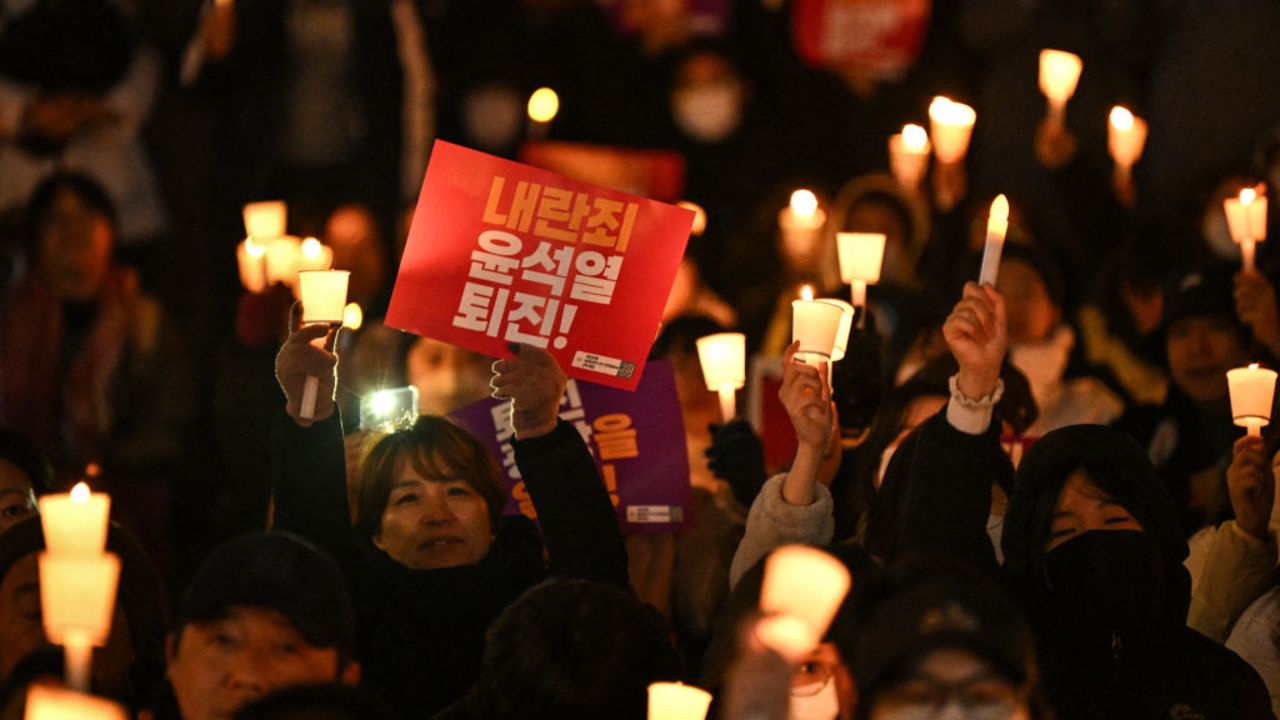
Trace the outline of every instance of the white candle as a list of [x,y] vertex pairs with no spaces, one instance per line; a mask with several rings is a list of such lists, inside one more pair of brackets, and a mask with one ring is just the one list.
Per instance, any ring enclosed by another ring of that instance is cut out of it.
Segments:
[[253,240],[250,236],[239,244],[236,251],[240,279],[243,287],[250,293],[261,293],[267,288],[266,246]]
[[778,220],[780,231],[787,247],[810,249],[816,246],[819,234],[826,221],[826,214],[820,207],[816,196],[811,190],[799,189],[792,193],[788,206],[780,211]]
[[263,201],[243,205],[243,217],[247,235],[262,243],[266,243],[285,234],[286,230],[287,208],[285,201]]
[[792,301],[793,315],[793,342],[800,341],[800,346],[796,356],[815,363],[829,361],[833,353],[842,315],[842,309],[831,304],[816,302],[813,298],[813,292],[809,286],[805,286],[802,292],[802,298]]
[[808,629],[808,645],[811,650],[819,644],[851,585],[851,577],[844,565],[830,554],[808,546],[788,545],[773,551],[766,560],[765,575],[760,597],[760,609],[767,615],[779,614],[800,619]]
[[1255,243],[1266,240],[1267,205],[1266,188],[1264,184],[1253,188],[1243,188],[1237,198],[1227,198],[1224,202],[1224,209],[1233,239],[1241,246],[1243,268],[1251,271],[1254,267]]
[[1052,122],[1061,123],[1064,115],[1067,102],[1075,92],[1082,69],[1082,59],[1073,53],[1051,49],[1045,49],[1040,52],[1039,81],[1040,89],[1049,101],[1049,116]]
[[648,720],[705,720],[713,696],[704,690],[676,682],[659,682],[648,685]]
[[791,663],[801,662],[814,648],[813,634],[808,624],[799,618],[787,615],[776,614],[762,618],[756,625],[755,636],[764,646],[772,650]]
[[881,273],[887,236],[879,233],[850,233],[842,232],[837,234],[838,254],[842,280],[851,284],[853,306],[858,307],[866,307],[866,286],[878,282]]
[[1130,170],[1141,157],[1148,131],[1148,124],[1143,120],[1135,116],[1126,107],[1114,106],[1110,113],[1109,120],[1108,149],[1116,165]]
[[744,387],[746,379],[745,366],[745,335],[741,333],[719,333],[699,338],[696,342],[697,351],[707,389],[719,393],[722,419],[727,423],[736,416],[736,390]]
[[994,286],[996,282],[1003,246],[1008,225],[1009,206],[1005,195],[999,194],[993,202],[990,210],[986,240],[980,273],[979,284],[988,284]]
[[1250,436],[1261,436],[1260,428],[1269,425],[1277,375],[1273,370],[1261,368],[1255,363],[1245,368],[1238,368],[1228,371],[1227,375],[1234,423],[1238,426],[1246,427]]
[[901,133],[890,136],[889,147],[890,169],[895,178],[903,188],[914,189],[919,185],[927,170],[931,146],[927,133],[923,127],[913,124],[904,125]]
[[93,556],[61,555],[43,551],[38,558],[43,627],[50,642],[65,646],[68,682],[77,689],[88,690],[92,648],[104,646],[110,633],[114,612],[116,592],[120,569],[119,558],[109,553]]
[[128,720],[129,715],[124,707],[112,701],[84,693],[36,682],[30,685],[27,693],[24,720]]
[[833,298],[821,298],[816,301],[829,304],[839,307],[842,313],[833,351],[831,358],[832,362],[838,362],[846,357],[848,342],[856,312],[855,306],[841,300]]
[[[298,278],[303,312],[301,321],[305,324],[322,324],[341,325],[344,320],[349,277],[350,272],[341,270],[314,270],[299,273]],[[318,399],[319,377],[307,376],[300,405],[300,416],[305,419],[314,419],[315,406]]]
[[945,97],[939,96],[932,100],[929,111],[934,152],[939,162],[945,164],[956,164],[962,162],[967,152],[973,128],[976,122],[976,113],[970,106],[955,102]]
[[43,495],[38,502],[39,510],[46,546],[49,552],[68,556],[89,557],[100,555],[104,550],[107,539],[110,497],[103,493],[92,493],[86,483],[80,482],[68,493]]

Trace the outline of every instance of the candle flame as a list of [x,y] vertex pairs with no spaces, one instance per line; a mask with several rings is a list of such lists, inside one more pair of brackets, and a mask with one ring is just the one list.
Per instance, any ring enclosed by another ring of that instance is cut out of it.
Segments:
[[976,120],[976,113],[970,106],[950,100],[944,96],[936,96],[930,104],[929,113],[931,119],[941,124],[952,125],[973,125]]
[[70,493],[70,498],[72,502],[79,503],[88,503],[91,493],[88,485],[83,481],[76,484],[72,489]]
[[1116,106],[1111,110],[1110,117],[1110,125],[1117,130],[1126,132],[1132,130],[1134,126],[1134,116],[1131,111],[1121,106]]
[[266,252],[266,247],[255,242],[251,236],[245,239],[245,248],[248,255],[252,257],[262,257]]
[[818,208],[818,201],[815,194],[810,190],[801,188],[793,192],[790,197],[790,207],[793,213],[800,216],[811,217],[815,214]]
[[1253,370],[1257,370],[1259,367],[1259,363],[1251,363],[1248,365],[1248,369]]
[[801,294],[802,299],[806,301],[812,301],[814,296],[813,287],[807,284],[802,287]]
[[918,125],[912,124],[908,124],[903,127],[902,133],[903,141],[906,148],[912,151],[919,152],[924,150],[928,143],[928,137],[924,128]]
[[306,258],[313,260],[320,256],[323,246],[317,238],[313,237],[308,237],[303,242],[301,246],[301,251]]
[[1239,197],[1240,203],[1247,206],[1252,204],[1257,199],[1257,193],[1255,189],[1251,188],[1245,188],[1240,191]]
[[1001,222],[1007,222],[1009,213],[1009,205],[1006,197],[1003,193],[996,197],[991,206],[990,217]]

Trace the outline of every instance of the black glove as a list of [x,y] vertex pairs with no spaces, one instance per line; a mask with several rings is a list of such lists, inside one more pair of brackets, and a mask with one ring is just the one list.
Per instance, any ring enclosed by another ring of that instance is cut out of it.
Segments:
[[735,499],[745,507],[750,507],[767,478],[764,460],[764,447],[749,422],[739,419],[725,424],[712,424],[708,427],[712,435],[712,443],[705,453],[708,460],[708,466],[715,476],[727,482]]

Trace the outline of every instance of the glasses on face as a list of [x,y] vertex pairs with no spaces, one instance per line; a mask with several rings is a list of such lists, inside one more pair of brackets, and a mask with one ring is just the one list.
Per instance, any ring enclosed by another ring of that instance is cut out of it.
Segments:
[[834,669],[830,663],[817,660],[812,660],[799,664],[793,671],[791,681],[791,697],[811,697],[824,690],[833,677]]
[[988,676],[978,677],[950,683],[927,677],[911,678],[885,692],[878,703],[881,707],[892,710],[895,720],[931,720],[946,715],[950,717],[962,717],[968,720],[1009,720],[1014,717],[1022,697],[1021,691],[1002,679]]

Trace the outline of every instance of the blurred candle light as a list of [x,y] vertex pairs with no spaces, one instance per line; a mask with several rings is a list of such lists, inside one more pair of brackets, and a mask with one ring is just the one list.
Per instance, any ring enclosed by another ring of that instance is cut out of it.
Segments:
[[829,361],[833,353],[843,312],[838,306],[814,301],[812,288],[806,284],[802,291],[802,298],[792,301],[793,317],[793,342],[800,341],[797,357],[814,364]]
[[252,237],[248,237],[237,246],[237,261],[241,283],[245,290],[251,293],[261,293],[267,288],[266,246],[255,241]]
[[353,331],[357,331],[362,327],[363,321],[363,314],[360,304],[352,302],[347,304],[344,308],[342,326],[346,329]]
[[704,690],[676,682],[658,682],[648,685],[648,720],[705,720],[713,696]]
[[1255,266],[1255,255],[1256,243],[1265,241],[1268,204],[1265,184],[1255,187],[1242,189],[1237,197],[1224,200],[1224,209],[1232,237],[1241,247],[1243,269],[1252,271]]
[[901,133],[890,136],[889,145],[890,168],[894,177],[903,188],[913,190],[918,187],[927,170],[929,157],[932,149],[925,129],[919,125],[909,124],[904,126]]
[[24,720],[128,720],[129,716],[124,707],[107,699],[72,690],[46,685],[38,682],[30,685],[27,691]]
[[852,304],[856,307],[865,309],[867,284],[876,284],[880,278],[887,237],[880,233],[858,233],[842,232],[837,234],[838,255],[842,281],[851,283]]
[[945,164],[958,164],[964,160],[976,120],[976,113],[970,106],[956,102],[942,96],[934,97],[930,105],[929,112],[931,123],[931,132],[934,152],[939,162]]
[[844,565],[830,554],[812,547],[797,545],[787,545],[773,551],[766,560],[765,573],[760,599],[760,610],[767,615],[779,615],[796,618],[803,622],[808,632],[807,643],[809,651],[819,644],[851,585],[851,577]]
[[1074,95],[1083,66],[1081,58],[1073,53],[1051,49],[1045,49],[1040,52],[1039,61],[1039,87],[1048,100],[1050,121],[1061,125],[1064,119],[1067,102]]
[[527,114],[532,121],[542,124],[550,123],[558,113],[560,103],[557,92],[548,87],[540,87],[531,94],[527,104]]
[[816,195],[810,189],[796,189],[791,195],[788,206],[779,211],[778,223],[784,246],[792,249],[798,255],[812,260],[812,255],[819,243],[820,233],[826,221],[826,213],[821,209]]
[[979,280],[979,284],[988,284],[994,286],[996,282],[1005,238],[1008,226],[1009,205],[1004,193],[996,197],[991,206],[989,217],[987,233]]
[[330,269],[333,259],[333,249],[323,244],[316,238],[309,237],[301,242],[298,265],[298,271],[321,270]]
[[243,217],[247,235],[260,243],[267,243],[286,234],[287,222],[287,207],[284,201],[275,200],[250,203],[243,206]]
[[791,663],[798,663],[811,653],[814,648],[812,633],[809,624],[799,618],[788,615],[774,614],[763,618],[756,624],[755,635],[756,639]]
[[718,392],[720,402],[722,419],[726,424],[736,416],[736,401],[735,392],[745,386],[746,379],[745,364],[745,335],[741,333],[719,333],[700,338],[695,342],[707,390]]
[[[341,325],[344,321],[347,299],[348,284],[350,272],[342,270],[313,270],[299,273],[298,280],[301,295],[303,324],[318,324]],[[305,419],[313,419],[319,386],[319,377],[308,376],[305,382],[303,396],[301,400],[300,415]]]
[[296,237],[286,236],[280,236],[270,241],[266,247],[266,273],[268,285],[283,284],[292,287],[295,283],[301,256],[301,243]]
[[1273,370],[1261,368],[1256,362],[1247,367],[1228,370],[1227,375],[1234,424],[1246,428],[1249,436],[1261,437],[1261,428],[1269,424],[1277,375]]
[[699,237],[705,232],[707,221],[707,216],[704,208],[697,204],[687,200],[683,200],[677,203],[678,206],[695,212],[695,218],[691,230],[691,235],[695,237]]
[[45,633],[50,642],[63,646],[66,654],[67,680],[73,688],[85,691],[89,689],[92,648],[105,645],[111,630],[120,566],[119,558],[109,552],[94,556],[66,555],[43,551],[38,557],[42,618]]
[[1143,151],[1148,130],[1147,122],[1133,115],[1131,111],[1121,106],[1114,106],[1109,117],[1108,148],[1114,162],[1119,166],[1131,169],[1141,157]]
[[38,504],[46,547],[49,552],[67,556],[88,557],[99,555],[104,551],[107,536],[110,505],[110,497],[104,493],[92,493],[87,484],[81,481],[75,485],[69,493],[47,494],[39,499]]

